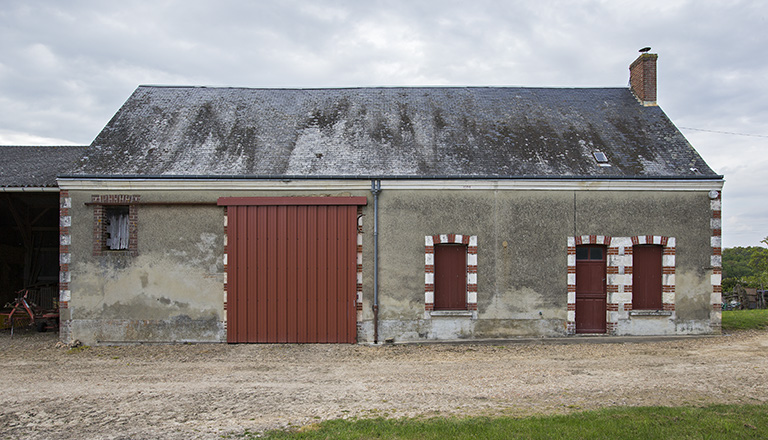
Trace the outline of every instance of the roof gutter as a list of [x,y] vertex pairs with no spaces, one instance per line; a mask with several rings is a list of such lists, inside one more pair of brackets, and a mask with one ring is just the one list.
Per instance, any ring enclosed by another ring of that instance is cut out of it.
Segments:
[[0,192],[21,193],[38,193],[45,192],[56,193],[60,192],[59,187],[0,187]]

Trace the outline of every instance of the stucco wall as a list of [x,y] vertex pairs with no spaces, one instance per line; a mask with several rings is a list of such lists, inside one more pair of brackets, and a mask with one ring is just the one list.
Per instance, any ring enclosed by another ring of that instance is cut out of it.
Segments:
[[[595,234],[609,236],[662,235],[676,238],[676,311],[669,317],[628,317],[616,331],[621,334],[711,333],[711,203],[705,191],[436,190],[385,189],[379,197],[379,340],[411,341],[427,339],[492,338],[566,335],[567,310],[567,237]],[[224,208],[213,205],[219,197],[294,196],[368,196],[369,204],[363,208],[363,305],[358,324],[358,342],[373,342],[373,200],[369,191],[149,191],[100,191],[68,190],[71,200],[71,256],[68,264],[71,296],[66,309],[62,309],[63,339],[78,339],[87,344],[140,341],[226,341],[224,298]],[[425,236],[436,234],[460,234],[477,236],[477,311],[467,317],[436,317],[425,310]],[[93,255],[93,206],[86,204],[94,194],[139,194],[141,202],[207,202],[211,205],[178,206],[166,205],[138,205],[138,255]]]
[[[636,191],[422,191],[392,191],[382,191],[380,198],[380,340],[399,340],[518,337],[566,335],[567,297],[567,237],[586,235],[622,236],[653,235],[675,237],[677,245],[676,268],[676,311],[666,316],[627,316],[616,330],[617,334],[711,333],[711,257],[710,202],[706,192]],[[435,317],[424,310],[424,236],[451,233],[477,236],[478,284],[476,317]],[[360,339],[372,340],[372,327],[366,322]]]
[[[69,197],[67,213],[70,218],[67,274],[69,293],[61,310],[62,339],[69,341],[77,339],[86,344],[106,344],[128,342],[226,342],[226,331],[224,303],[225,263],[225,208],[215,205],[219,197],[245,196],[254,197],[285,195],[302,196],[352,195],[348,193],[297,191],[289,194],[259,191],[96,191],[66,191]],[[137,256],[121,251],[107,251],[94,256],[94,205],[90,203],[94,195],[114,195],[139,195],[138,211]]]
[[[222,287],[224,279],[223,253],[224,249],[223,210],[216,206],[197,205],[193,206],[138,206],[138,255],[133,256],[121,251],[93,255],[94,231],[94,206],[85,206],[93,193],[71,192],[72,206],[70,281],[71,298],[67,309],[62,310],[62,319],[70,319],[71,338],[87,343],[107,343],[129,341],[220,341],[224,331],[221,324],[223,314]],[[165,194],[141,193],[141,202],[182,200],[187,201],[210,200],[210,196],[203,194]],[[100,190],[97,194],[111,194]]]

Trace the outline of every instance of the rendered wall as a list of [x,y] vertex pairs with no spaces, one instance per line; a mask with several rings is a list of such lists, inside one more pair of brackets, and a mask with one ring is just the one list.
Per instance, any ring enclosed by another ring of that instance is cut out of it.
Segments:
[[[568,237],[597,235],[619,237],[648,236],[675,237],[675,313],[662,316],[633,316],[622,310],[613,334],[683,334],[719,332],[719,312],[712,305],[719,302],[719,293],[713,291],[713,283],[719,284],[714,234],[715,206],[704,191],[482,190],[412,190],[384,188],[379,197],[379,341],[401,341],[503,338],[523,336],[563,336],[568,334]],[[367,196],[370,203],[362,208],[362,306],[358,312],[358,343],[373,342],[373,202],[369,190],[334,191],[92,191],[62,190],[62,341],[79,340],[87,344],[134,342],[226,342],[225,281],[225,209],[214,204],[219,197],[303,196]],[[427,310],[425,294],[425,237],[440,234],[458,234],[477,237],[476,309],[459,316],[439,316]],[[94,255],[94,205],[89,205],[94,195],[121,194],[139,195],[141,203],[203,202],[209,205],[138,205],[136,256],[113,253]]]
[[[259,191],[101,191],[63,190],[61,201],[62,224],[61,245],[61,339],[66,342],[78,340],[85,344],[107,344],[139,342],[226,342],[225,280],[225,207],[215,206],[219,197],[302,196],[326,196],[325,192],[293,192],[289,194]],[[129,196],[128,200],[136,200],[136,251],[97,251],[94,212],[101,208],[93,202],[95,196],[110,201],[110,196]]]
[[[621,310],[611,334],[693,334],[719,332],[719,293],[713,293],[713,272],[719,286],[719,268],[713,266],[713,233],[713,204],[706,192],[642,191],[446,191],[402,191],[388,190],[380,195],[380,340],[411,341],[424,339],[503,338],[522,336],[563,336],[568,334],[568,238],[585,235],[625,237],[649,235],[675,237],[675,311],[660,316],[636,315]],[[477,311],[469,316],[435,316],[424,308],[424,238],[435,234],[457,234],[477,236]],[[360,336],[362,340],[372,340],[372,324],[366,319]]]

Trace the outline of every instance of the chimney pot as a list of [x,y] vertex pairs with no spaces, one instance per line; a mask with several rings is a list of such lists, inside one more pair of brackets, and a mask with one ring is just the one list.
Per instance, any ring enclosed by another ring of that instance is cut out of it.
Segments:
[[630,87],[632,92],[642,105],[647,106],[653,106],[657,105],[657,81],[656,64],[658,55],[649,53],[641,53],[635,61],[629,66],[630,74]]

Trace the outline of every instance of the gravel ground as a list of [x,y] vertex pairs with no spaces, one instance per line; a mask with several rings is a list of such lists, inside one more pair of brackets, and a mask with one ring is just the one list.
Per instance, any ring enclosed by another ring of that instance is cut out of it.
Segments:
[[208,439],[228,434],[313,423],[323,419],[354,417],[393,417],[447,414],[488,415],[522,415],[558,413],[617,405],[703,405],[713,403],[762,403],[768,401],[768,332],[741,332],[725,336],[666,340],[619,339],[605,344],[606,338],[536,341],[481,344],[447,344],[368,346],[342,345],[159,345],[65,348],[58,347],[56,334],[17,333],[12,340],[7,330],[0,332],[0,388],[0,438],[111,439],[133,438]]

